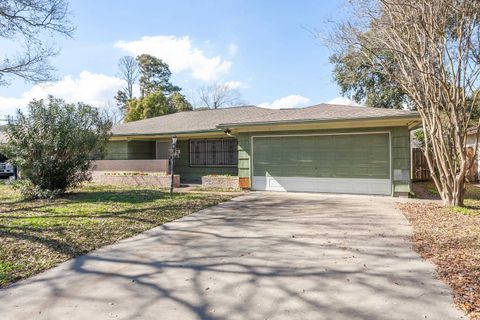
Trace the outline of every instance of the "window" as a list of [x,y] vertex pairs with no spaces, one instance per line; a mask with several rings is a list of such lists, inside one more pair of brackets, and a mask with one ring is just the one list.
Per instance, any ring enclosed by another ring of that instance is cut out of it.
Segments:
[[233,139],[197,139],[189,141],[189,154],[190,166],[202,166],[206,167],[211,166],[223,166],[227,167],[231,166],[233,167],[237,166],[238,161],[237,140]]

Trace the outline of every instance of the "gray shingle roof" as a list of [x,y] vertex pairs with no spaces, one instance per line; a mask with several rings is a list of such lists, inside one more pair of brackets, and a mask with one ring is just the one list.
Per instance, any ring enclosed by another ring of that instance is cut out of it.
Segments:
[[[373,118],[388,118],[393,117],[418,116],[417,112],[402,110],[353,106],[325,104],[318,104],[311,107],[274,110],[269,116],[263,119],[257,119],[251,122],[253,124],[256,122],[263,123],[292,122],[315,121],[336,120],[353,120]],[[226,124],[246,124],[250,122],[242,120],[239,120],[225,123]]]
[[122,124],[117,125],[113,127],[112,132],[115,135],[158,134],[165,134],[220,130],[218,126],[267,123],[300,122],[334,120],[377,119],[395,117],[403,117],[407,116],[416,117],[419,113],[403,110],[397,110],[339,105],[320,104],[309,107],[293,109],[269,109],[253,106],[249,106],[211,110],[191,111],[183,112]]

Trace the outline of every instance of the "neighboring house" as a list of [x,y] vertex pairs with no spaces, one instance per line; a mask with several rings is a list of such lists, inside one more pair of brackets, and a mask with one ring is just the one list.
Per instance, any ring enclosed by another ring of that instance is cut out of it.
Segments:
[[[426,158],[424,155],[423,150],[421,150],[422,144],[417,140],[413,134],[412,135],[411,139],[412,177],[413,181],[422,181],[431,180],[430,172]],[[467,131],[467,157],[474,157],[474,149],[476,137],[476,128],[469,128]],[[467,174],[467,178],[468,182],[477,182],[479,179],[479,168],[480,168],[478,159],[479,157],[477,155],[477,160],[473,164]]]
[[418,126],[420,119],[416,112],[375,108],[321,104],[305,108],[273,110],[251,106],[210,110],[182,112],[114,126],[105,161],[100,161],[97,170],[112,171],[131,169],[142,171],[164,171],[168,159],[171,137],[177,135],[180,155],[176,161],[175,172],[179,174],[183,182],[199,182],[204,175],[227,175],[238,176],[240,187],[256,190],[323,192],[392,195],[406,195],[410,190],[410,130]]
[[[469,128],[467,131],[467,147],[469,147],[470,154],[474,154],[474,148],[477,136],[477,127],[472,127],[474,128]],[[471,168],[469,176],[472,177],[473,181],[478,181],[480,176],[480,157],[477,156],[477,160],[475,165]]]

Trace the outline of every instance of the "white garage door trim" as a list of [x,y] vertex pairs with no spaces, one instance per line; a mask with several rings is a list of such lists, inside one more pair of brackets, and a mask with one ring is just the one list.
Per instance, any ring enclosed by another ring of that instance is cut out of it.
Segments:
[[[374,132],[359,132],[337,133],[315,134],[270,135],[265,135],[251,136],[251,157],[250,162],[252,182],[252,190],[265,191],[322,192],[329,193],[373,194],[374,195],[392,195],[392,182],[391,178],[392,172],[392,154],[391,131],[376,131]],[[388,149],[389,153],[389,179],[383,179],[347,178],[326,178],[304,177],[289,177],[253,176],[254,168],[254,140],[255,138],[317,136],[352,135],[369,135],[371,134],[388,134],[389,145]]]

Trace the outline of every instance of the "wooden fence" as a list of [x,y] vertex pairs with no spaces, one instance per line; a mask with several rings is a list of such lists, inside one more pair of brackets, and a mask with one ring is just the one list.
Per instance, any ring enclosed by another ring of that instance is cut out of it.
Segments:
[[[418,148],[412,148],[412,181],[427,181],[431,179],[430,171],[425,157],[422,150]],[[478,181],[478,161],[474,161],[474,163],[470,169],[467,175],[467,180],[470,182],[474,182]],[[469,147],[467,156],[473,157],[473,149]]]
[[419,148],[413,148],[412,151],[412,180],[415,181],[427,181],[431,179],[430,171],[425,157],[422,150]]

